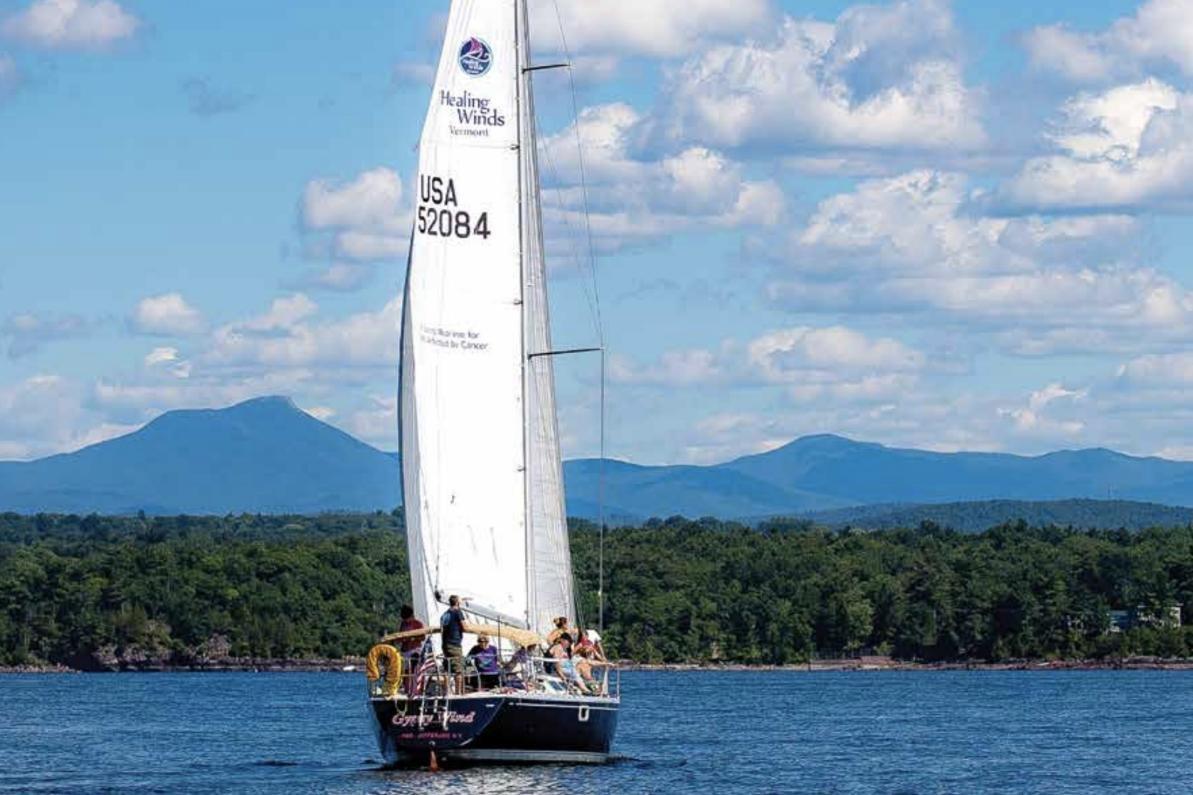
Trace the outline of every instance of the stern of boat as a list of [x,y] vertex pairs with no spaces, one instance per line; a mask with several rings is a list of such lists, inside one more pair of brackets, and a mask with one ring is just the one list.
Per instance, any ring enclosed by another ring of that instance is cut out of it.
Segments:
[[473,694],[448,700],[414,698],[370,699],[379,748],[388,764],[426,766],[433,751],[439,764],[502,763],[564,763],[597,764],[608,762],[620,704],[616,698],[529,693],[515,694],[494,692]]

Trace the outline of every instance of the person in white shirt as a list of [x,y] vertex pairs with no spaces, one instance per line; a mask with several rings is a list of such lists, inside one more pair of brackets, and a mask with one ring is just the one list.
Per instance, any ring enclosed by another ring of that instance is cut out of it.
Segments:
[[601,635],[594,629],[585,629],[580,634],[580,640],[578,645],[585,648],[591,649],[593,658],[598,661],[603,662],[607,660],[601,641],[602,641]]

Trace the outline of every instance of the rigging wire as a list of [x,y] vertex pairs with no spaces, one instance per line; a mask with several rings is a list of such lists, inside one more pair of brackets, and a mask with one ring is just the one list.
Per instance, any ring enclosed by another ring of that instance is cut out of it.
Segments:
[[[541,159],[550,178],[551,189],[555,196],[561,210],[559,218],[565,230],[563,237],[567,243],[571,260],[580,276],[581,290],[585,298],[591,318],[600,338],[596,300],[589,288],[589,273],[585,271],[584,262],[576,243],[576,232],[565,209],[566,205],[560,177],[550,146],[545,145],[540,148]],[[602,360],[599,404],[601,408],[601,438],[604,439],[604,352],[602,347],[600,351]],[[586,623],[579,591],[573,586],[573,598],[578,625],[583,627]],[[598,552],[598,604],[603,596],[603,545]],[[598,631],[603,632],[603,605],[598,605]],[[539,141],[546,141],[547,137],[543,132],[541,123],[536,119]],[[598,511],[603,500],[598,495]],[[603,446],[600,457],[604,457]],[[567,549],[558,551],[566,553]]]
[[[571,66],[567,71],[570,91],[577,150],[577,163],[580,186],[587,248],[595,307],[596,328],[600,345],[603,349],[605,342],[604,331],[596,264],[595,244],[591,221],[589,195],[582,137],[580,129],[580,117],[574,70]],[[568,44],[558,0],[553,0],[562,48],[569,64],[573,64],[573,58]]]
[[[584,270],[584,261],[577,246],[575,231],[565,208],[566,204],[562,187],[562,181],[548,145],[544,144],[540,148],[540,156],[550,177],[551,189],[554,193],[560,209],[559,220],[565,230],[564,238],[569,246],[570,258],[581,278],[581,289],[588,307],[598,338],[601,336],[597,321],[598,313],[596,302],[589,286],[589,273]],[[539,141],[546,141],[547,137],[537,117],[535,121]]]

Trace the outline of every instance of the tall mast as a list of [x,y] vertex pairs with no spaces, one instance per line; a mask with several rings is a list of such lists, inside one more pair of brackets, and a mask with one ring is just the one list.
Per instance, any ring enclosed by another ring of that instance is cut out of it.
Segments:
[[521,335],[522,358],[521,363],[522,394],[523,486],[525,496],[524,529],[525,572],[528,604],[526,618],[528,625],[532,623],[536,607],[535,581],[534,530],[532,513],[531,466],[528,438],[530,423],[529,380],[530,352],[527,348],[527,308],[526,304],[527,282],[526,256],[529,249],[527,238],[528,226],[526,222],[528,203],[535,202],[537,186],[528,185],[526,178],[527,146],[533,156],[535,145],[532,123],[528,129],[525,123],[525,111],[528,105],[533,113],[530,97],[528,17],[522,0],[514,0],[517,83],[516,94],[518,167],[520,295],[518,299],[522,314]]

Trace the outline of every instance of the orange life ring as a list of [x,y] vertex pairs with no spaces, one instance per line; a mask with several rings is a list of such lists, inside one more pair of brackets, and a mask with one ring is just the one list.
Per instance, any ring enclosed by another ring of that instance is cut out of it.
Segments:
[[378,644],[369,651],[366,661],[366,677],[369,682],[375,682],[381,679],[380,663],[384,661],[386,665],[382,694],[385,698],[390,698],[397,694],[401,680],[402,672],[402,655],[395,647],[385,644]]

